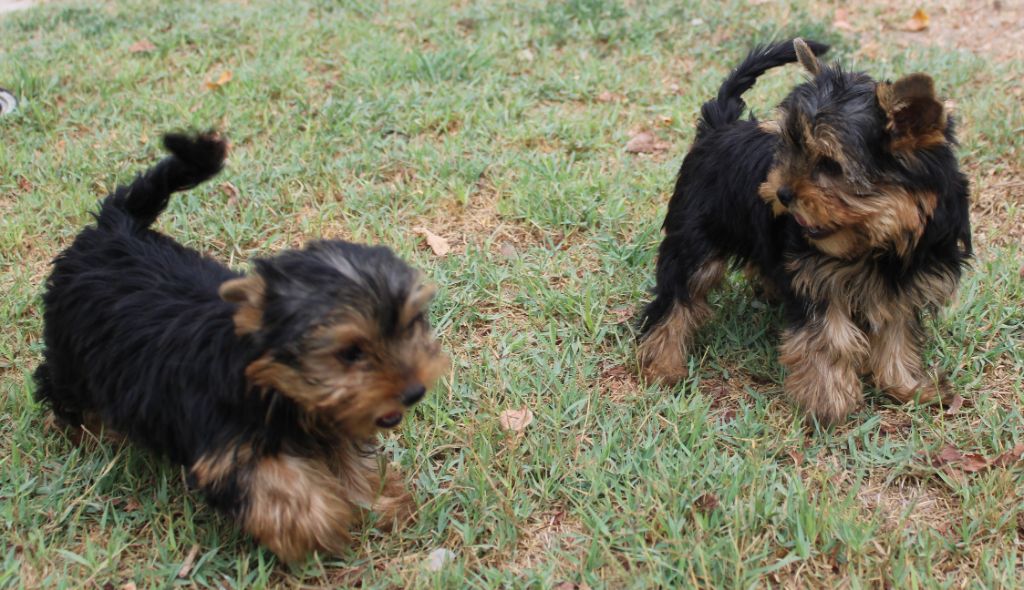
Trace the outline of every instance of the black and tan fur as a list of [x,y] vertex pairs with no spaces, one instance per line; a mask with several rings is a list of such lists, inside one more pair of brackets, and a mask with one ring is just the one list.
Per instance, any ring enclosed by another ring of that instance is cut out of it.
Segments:
[[418,273],[385,248],[324,240],[255,261],[253,274],[241,275],[149,228],[174,193],[213,177],[221,169],[227,146],[218,137],[168,135],[164,143],[173,155],[103,200],[94,225],[84,228],[71,246],[56,257],[45,295],[44,361],[36,371],[37,397],[50,406],[60,422],[71,429],[100,424],[187,467],[190,482],[217,508],[237,518],[242,527],[284,560],[297,560],[317,549],[337,553],[345,547],[351,530],[368,511],[376,511],[386,524],[406,516],[412,505],[396,474],[382,472],[376,454],[376,432],[395,426],[447,367],[447,360],[431,331],[426,314],[433,292]]
[[[943,391],[945,379],[923,368],[921,313],[944,306],[953,295],[971,250],[967,182],[956,161],[953,119],[935,93],[931,77],[914,73],[893,83],[877,82],[865,74],[822,64],[816,56],[827,48],[798,40],[755,50],[727,79],[717,99],[704,105],[695,143],[684,160],[664,224],[665,237],[659,249],[655,298],[644,310],[638,360],[648,378],[673,383],[686,375],[685,363],[694,332],[710,313],[705,297],[728,263],[746,265],[785,306],[787,320],[779,356],[788,373],[784,388],[797,405],[822,423],[841,422],[862,400],[861,375],[869,375],[876,386],[899,401],[930,400]],[[742,95],[767,68],[799,60],[811,77],[785,97],[772,121],[741,120]]]

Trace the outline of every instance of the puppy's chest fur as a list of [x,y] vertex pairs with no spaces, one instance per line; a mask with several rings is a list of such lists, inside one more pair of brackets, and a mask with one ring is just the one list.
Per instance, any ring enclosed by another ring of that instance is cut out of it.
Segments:
[[786,264],[792,293],[808,302],[811,308],[824,313],[841,314],[866,331],[876,331],[904,318],[915,317],[919,311],[935,309],[944,305],[955,295],[959,276],[952,269],[939,267],[924,270],[908,271],[904,274],[894,273],[871,258],[848,261],[820,255],[804,255],[789,260]]

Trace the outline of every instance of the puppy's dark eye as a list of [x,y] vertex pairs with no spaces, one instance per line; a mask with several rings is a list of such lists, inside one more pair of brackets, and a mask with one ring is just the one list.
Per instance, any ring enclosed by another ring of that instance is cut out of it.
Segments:
[[336,358],[346,364],[351,364],[359,361],[364,358],[365,354],[361,346],[357,344],[353,344],[339,350],[336,354]]
[[816,170],[823,174],[831,176],[840,176],[843,174],[843,170],[840,164],[831,158],[823,157],[818,160],[816,166]]

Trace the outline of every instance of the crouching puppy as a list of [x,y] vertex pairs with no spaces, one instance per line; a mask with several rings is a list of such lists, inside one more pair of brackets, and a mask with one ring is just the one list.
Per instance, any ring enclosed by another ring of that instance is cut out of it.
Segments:
[[37,398],[51,407],[59,423],[72,429],[98,424],[186,466],[191,486],[200,489],[213,506],[236,518],[244,529],[284,560],[299,560],[315,549],[337,554],[345,548],[352,528],[371,509],[389,524],[410,514],[411,500],[394,473],[382,474],[376,458],[375,434],[398,425],[409,408],[423,398],[427,388],[446,370],[447,360],[428,323],[427,312],[433,291],[416,272],[387,249],[325,239],[254,262],[254,273],[243,276],[149,228],[174,192],[193,187],[219,173],[226,153],[226,142],[212,135],[166,135],[163,143],[172,155],[104,199],[96,218],[54,262],[45,293],[44,361],[36,371]]

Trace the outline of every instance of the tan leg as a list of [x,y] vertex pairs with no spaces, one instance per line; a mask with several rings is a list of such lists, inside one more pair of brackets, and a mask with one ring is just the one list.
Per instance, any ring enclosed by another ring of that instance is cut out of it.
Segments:
[[370,507],[379,517],[377,526],[383,530],[390,530],[399,528],[412,517],[416,507],[412,494],[406,489],[400,474],[396,471],[389,469],[382,478],[378,472],[371,475],[370,480],[371,486],[379,491]]
[[643,338],[638,347],[638,361],[645,378],[649,381],[667,384],[673,384],[685,378],[687,373],[687,361],[689,345],[695,332],[711,316],[711,309],[706,300],[707,292],[720,282],[724,274],[725,264],[720,260],[711,260],[695,272],[688,281],[689,302],[674,301],[670,310]]
[[359,517],[358,510],[349,500],[341,482],[322,461],[286,455],[260,458],[249,477],[248,500],[247,508],[242,517],[242,524],[245,530],[285,561],[301,560],[314,550],[320,550],[339,555],[350,542],[350,530]]
[[927,402],[943,394],[948,388],[948,383],[943,376],[929,377],[923,368],[921,354],[921,329],[917,318],[902,316],[873,327],[869,336],[871,349],[869,363],[875,385],[886,394],[903,403],[914,401]]
[[359,507],[360,521],[365,518],[367,511],[372,511],[378,515],[377,527],[383,530],[388,530],[402,524],[410,518],[415,508],[415,504],[411,494],[407,490],[399,473],[381,462],[378,455],[363,455],[350,452],[340,452],[336,457],[337,461],[333,467],[336,476],[347,491],[350,501]]
[[841,422],[861,404],[863,394],[859,374],[868,351],[866,335],[842,311],[832,307],[820,317],[812,318],[806,325],[785,331],[780,349],[780,362],[789,370],[783,387],[791,399],[803,410],[825,426]]

